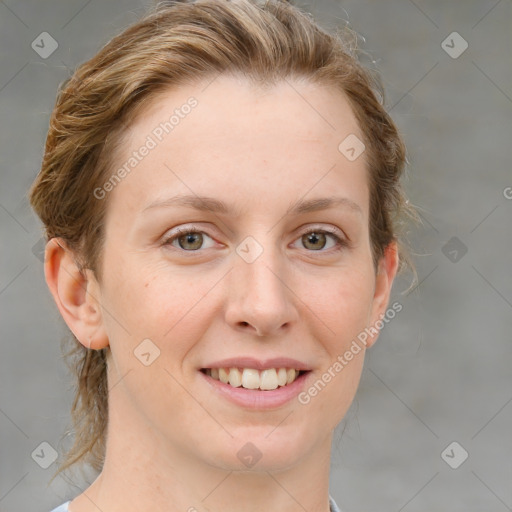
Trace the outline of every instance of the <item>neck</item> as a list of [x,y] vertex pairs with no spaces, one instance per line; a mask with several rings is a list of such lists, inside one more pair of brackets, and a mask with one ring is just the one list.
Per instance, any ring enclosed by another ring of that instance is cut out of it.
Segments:
[[204,510],[221,510],[225,512],[258,512],[262,510],[278,510],[282,512],[298,512],[309,511],[328,512],[329,473],[332,433],[322,441],[321,446],[316,445],[295,464],[287,468],[275,468],[260,470],[234,471],[212,466],[194,457],[182,447],[171,446],[146,424],[136,421],[126,424],[125,415],[109,411],[108,441],[103,470],[94,483],[71,503],[70,512],[95,512],[99,509],[105,512],[124,512],[132,510],[154,510],[170,512],[198,512]]

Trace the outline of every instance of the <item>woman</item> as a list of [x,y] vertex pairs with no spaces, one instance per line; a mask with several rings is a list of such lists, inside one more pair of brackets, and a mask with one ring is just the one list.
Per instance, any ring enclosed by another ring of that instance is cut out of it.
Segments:
[[354,398],[362,370],[365,350],[374,344],[386,313],[395,274],[409,262],[400,237],[400,217],[413,214],[400,185],[406,155],[402,140],[378,98],[378,85],[339,37],[327,34],[295,6],[274,0],[262,4],[252,0],[199,0],[161,5],[112,40],[64,83],[51,118],[42,168],[31,190],[31,203],[46,227],[45,278],[61,314],[73,334],[77,393],[73,408],[75,443],[59,471],[79,462],[88,463],[100,473],[89,489],[55,510],[71,512],[149,510],[339,511],[329,493],[329,469],[332,435]]

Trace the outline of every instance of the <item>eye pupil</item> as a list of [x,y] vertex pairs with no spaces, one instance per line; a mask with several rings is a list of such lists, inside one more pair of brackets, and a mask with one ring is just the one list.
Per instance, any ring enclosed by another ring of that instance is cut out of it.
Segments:
[[[201,233],[194,232],[190,232],[178,238],[179,244],[182,249],[187,250],[191,250],[200,248],[202,244],[202,237]],[[182,243],[183,238],[184,240],[185,238],[185,244],[189,243],[193,244],[193,247],[185,247]],[[194,238],[195,240],[195,245],[194,242]]]
[[311,241],[313,244],[313,249],[318,249],[319,245],[315,243],[321,240],[324,242],[321,246],[320,249],[324,247],[325,243],[325,238],[326,238],[325,234],[321,233],[312,232],[310,233],[309,233],[303,237],[304,244],[307,248],[307,246]]

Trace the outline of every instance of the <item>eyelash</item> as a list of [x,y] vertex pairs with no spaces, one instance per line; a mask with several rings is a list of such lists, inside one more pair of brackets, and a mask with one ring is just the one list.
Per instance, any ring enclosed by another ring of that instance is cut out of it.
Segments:
[[[338,252],[350,246],[349,243],[346,239],[338,237],[336,230],[327,228],[317,229],[313,228],[303,232],[298,238],[311,233],[323,234],[330,235],[334,240],[336,244],[336,247],[329,250],[321,250],[315,251],[311,250],[307,252],[315,253],[316,252],[321,253]],[[172,246],[172,242],[181,236],[191,234],[206,234],[208,237],[213,238],[206,232],[193,226],[185,228],[178,228],[175,233],[164,238],[161,245],[170,246],[178,251],[192,255],[195,253],[201,252],[201,250],[192,250],[188,251],[177,247]]]

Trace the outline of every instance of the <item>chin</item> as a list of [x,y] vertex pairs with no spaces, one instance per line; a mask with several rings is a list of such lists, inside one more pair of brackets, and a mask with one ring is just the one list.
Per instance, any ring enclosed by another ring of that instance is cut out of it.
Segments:
[[[209,464],[227,471],[275,472],[284,471],[298,464],[314,446],[314,438],[310,435],[300,435],[297,428],[291,425],[286,427],[267,426],[256,428],[252,426],[247,429],[240,428],[236,433],[232,432],[234,437],[229,439],[226,434],[226,443],[211,443],[209,453],[205,457]],[[211,451],[211,445],[215,446],[214,452]]]

